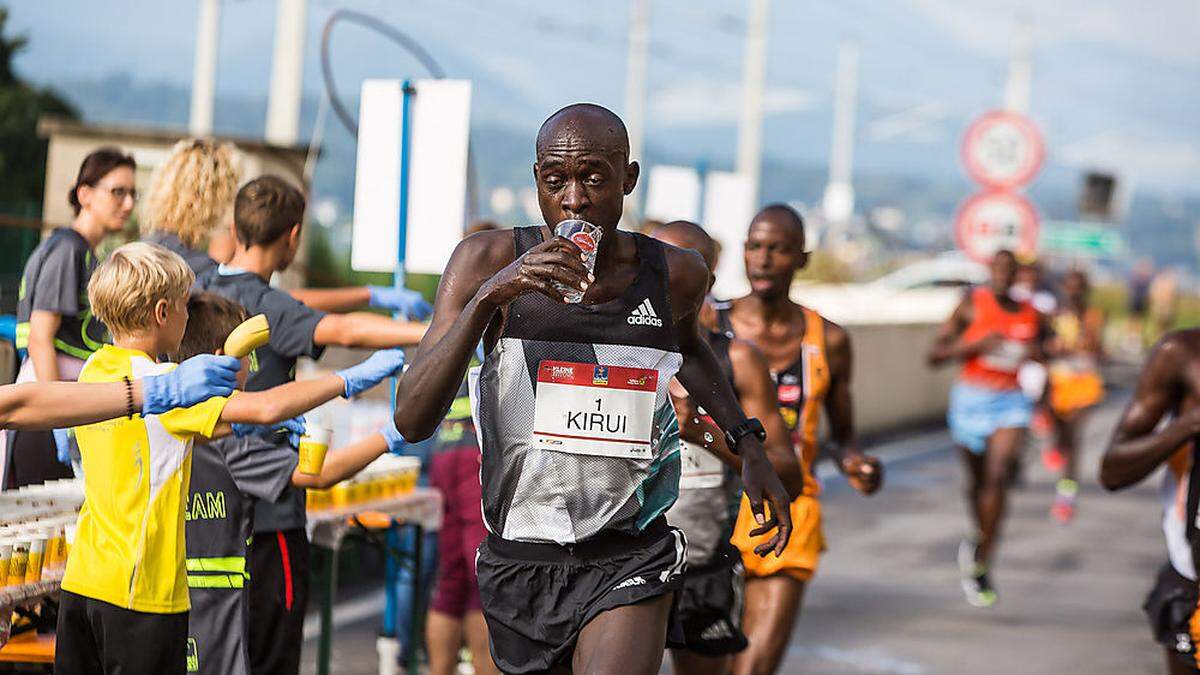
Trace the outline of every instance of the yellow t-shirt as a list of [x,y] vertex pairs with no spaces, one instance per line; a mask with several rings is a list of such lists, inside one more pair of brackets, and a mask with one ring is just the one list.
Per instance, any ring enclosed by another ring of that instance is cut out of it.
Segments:
[[[160,415],[124,417],[75,428],[85,475],[85,502],[80,513],[76,537],[62,583],[64,590],[132,610],[153,613],[176,613],[189,610],[185,565],[185,509],[189,488],[193,437],[212,435],[228,398],[216,397],[190,408],[172,410]],[[79,382],[115,382],[127,376],[132,379],[169,372],[176,364],[157,364],[143,352],[107,345],[89,357],[79,377]]]

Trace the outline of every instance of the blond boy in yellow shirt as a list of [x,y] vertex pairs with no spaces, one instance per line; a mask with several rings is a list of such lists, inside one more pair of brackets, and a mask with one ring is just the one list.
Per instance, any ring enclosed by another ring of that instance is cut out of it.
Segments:
[[[153,415],[123,417],[76,428],[76,434],[82,455],[86,498],[63,581],[57,635],[55,672],[68,674],[127,672],[184,675],[189,605],[185,565],[184,516],[189,487],[193,439],[228,434],[232,424],[268,425],[286,420],[338,396],[352,394],[394,372],[404,360],[397,350],[379,352],[358,366],[319,379],[286,384],[266,391],[211,398],[197,405]],[[177,352],[188,320],[187,303],[194,276],[180,256],[154,244],[134,243],[119,248],[95,271],[87,288],[92,309],[112,332],[114,344],[103,347],[87,361],[79,378],[81,382],[118,382],[164,373],[176,366],[156,359],[156,355]]]

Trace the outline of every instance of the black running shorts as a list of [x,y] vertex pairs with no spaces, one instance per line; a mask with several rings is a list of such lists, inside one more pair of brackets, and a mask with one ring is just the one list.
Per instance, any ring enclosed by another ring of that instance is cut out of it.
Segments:
[[744,584],[744,571],[739,550],[726,542],[703,567],[689,568],[684,575],[677,605],[677,619],[683,631],[684,638],[682,648],[703,656],[720,656],[738,653],[747,647],[747,640],[741,630]]
[[1154,587],[1143,605],[1156,641],[1163,645],[1182,665],[1192,669],[1200,668],[1196,651],[1197,634],[1192,625],[1200,626],[1200,617],[1196,617],[1198,596],[1197,582],[1188,579],[1177,572],[1168,562],[1161,568]]
[[477,573],[484,615],[488,626],[493,659],[500,670],[510,674],[537,673],[569,665],[581,630],[589,621],[605,611],[655,598],[678,590],[686,558],[686,541],[681,531],[668,526],[661,516],[637,536],[606,534],[569,547],[555,544],[515,542],[489,535],[480,546],[477,559]]
[[156,675],[185,675],[188,669],[188,613],[160,614],[134,611],[63,590],[60,595],[59,613],[57,627],[54,672],[63,675],[90,675],[96,673],[152,673]]

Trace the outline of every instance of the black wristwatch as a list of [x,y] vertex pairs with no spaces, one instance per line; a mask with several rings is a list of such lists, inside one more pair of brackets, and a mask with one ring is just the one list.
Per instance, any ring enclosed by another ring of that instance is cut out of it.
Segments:
[[756,418],[747,418],[732,429],[725,432],[725,439],[730,452],[738,455],[738,444],[746,435],[752,435],[758,438],[760,442],[765,442],[766,438],[766,432],[761,422]]

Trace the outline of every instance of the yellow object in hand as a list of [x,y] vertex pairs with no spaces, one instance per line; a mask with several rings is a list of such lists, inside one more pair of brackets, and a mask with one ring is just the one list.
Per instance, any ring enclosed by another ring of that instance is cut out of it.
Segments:
[[264,314],[258,314],[241,323],[228,336],[224,344],[224,353],[229,356],[240,358],[244,357],[257,348],[266,344],[270,337],[270,329],[267,318]]

